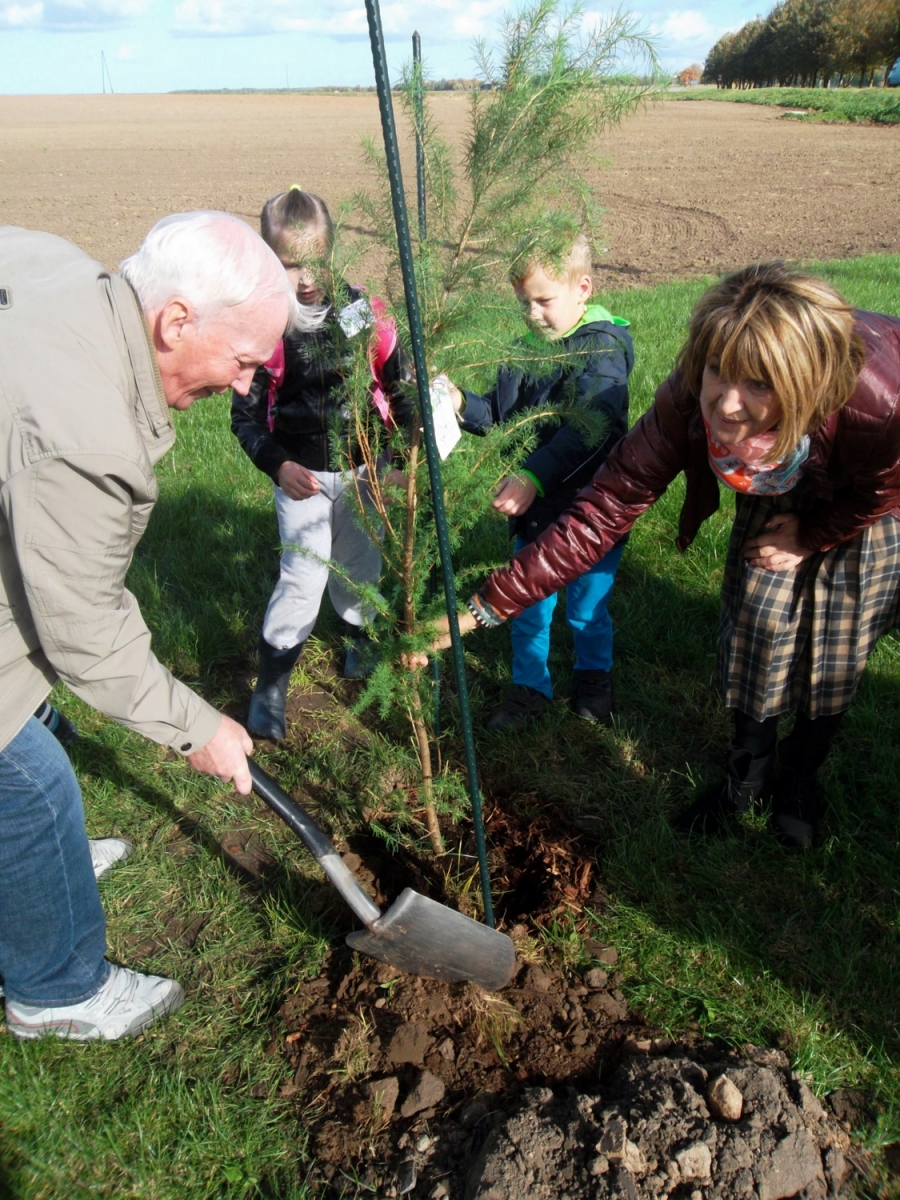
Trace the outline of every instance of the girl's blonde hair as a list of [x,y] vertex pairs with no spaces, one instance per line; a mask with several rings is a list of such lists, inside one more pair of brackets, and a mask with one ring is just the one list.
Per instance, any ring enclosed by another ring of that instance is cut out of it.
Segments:
[[333,224],[326,204],[318,195],[304,191],[295,184],[287,191],[280,193],[266,201],[260,216],[260,230],[263,239],[276,253],[287,243],[296,238],[307,240],[321,240],[326,248],[330,250],[333,239]]
[[791,451],[805,434],[817,428],[852,395],[865,355],[863,340],[855,330],[852,308],[829,283],[802,273],[779,261],[752,265],[723,278],[703,295],[691,315],[688,338],[677,358],[686,384],[699,397],[704,367],[711,359],[717,359],[719,373],[731,383],[756,378],[769,386],[781,407],[776,443],[769,457],[774,461]]

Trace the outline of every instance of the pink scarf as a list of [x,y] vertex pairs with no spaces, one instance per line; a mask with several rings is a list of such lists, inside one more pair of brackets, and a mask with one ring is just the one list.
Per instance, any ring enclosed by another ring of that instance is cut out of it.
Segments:
[[770,431],[748,438],[728,448],[713,437],[706,416],[702,414],[707,437],[709,463],[716,476],[732,490],[748,494],[765,495],[779,495],[791,490],[800,479],[803,465],[809,455],[809,436],[804,435],[796,447],[782,460],[768,463],[764,461],[777,441],[777,432]]

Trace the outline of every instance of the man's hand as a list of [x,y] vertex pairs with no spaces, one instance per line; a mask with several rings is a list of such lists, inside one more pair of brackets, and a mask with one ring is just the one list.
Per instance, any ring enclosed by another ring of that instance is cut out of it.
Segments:
[[319,482],[308,469],[295,462],[287,461],[278,469],[277,480],[278,485],[291,500],[303,500],[319,492],[320,488]]
[[793,570],[815,552],[801,545],[798,539],[799,518],[793,514],[780,514],[767,522],[762,533],[746,541],[743,550],[745,559],[752,565],[772,571],[782,571]]
[[537,488],[533,481],[526,476],[511,476],[500,483],[491,506],[498,511],[508,516],[517,516],[527,511],[537,494]]
[[233,781],[236,790],[243,795],[251,793],[252,785],[247,760],[253,749],[253,743],[247,731],[237,722],[222,713],[218,730],[211,740],[201,749],[186,757],[193,768],[204,773],[216,776],[224,782]]

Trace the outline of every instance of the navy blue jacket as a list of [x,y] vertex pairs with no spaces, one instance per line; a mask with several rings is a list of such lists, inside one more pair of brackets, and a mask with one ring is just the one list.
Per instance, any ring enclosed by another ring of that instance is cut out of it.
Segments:
[[587,484],[628,428],[628,379],[634,364],[633,340],[625,327],[601,319],[586,323],[552,345],[564,348],[571,358],[550,374],[537,379],[519,369],[500,367],[495,388],[486,396],[465,391],[466,405],[460,422],[465,431],[484,434],[495,424],[501,424],[517,414],[540,406],[572,405],[570,389],[574,388],[574,403],[604,415],[607,423],[603,441],[591,447],[587,446],[580,431],[570,423],[539,423],[538,444],[520,466],[539,479],[545,495],[538,495],[526,512],[510,521],[512,533],[529,543],[569,508],[577,493]]

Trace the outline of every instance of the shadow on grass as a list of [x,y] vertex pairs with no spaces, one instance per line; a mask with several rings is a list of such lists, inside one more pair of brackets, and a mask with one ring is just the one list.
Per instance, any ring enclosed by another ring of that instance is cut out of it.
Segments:
[[[582,824],[590,814],[602,881],[624,911],[639,994],[651,1004],[669,989],[668,1012],[655,1011],[673,1027],[689,1025],[741,1040],[751,1037],[799,1052],[804,1032],[790,1028],[792,1016],[815,1009],[833,1028],[850,1033],[864,1055],[871,1046],[890,1055],[900,1050],[896,997],[900,989],[896,915],[900,721],[897,678],[878,659],[898,656],[888,643],[874,657],[830,761],[822,773],[825,799],[822,844],[808,855],[793,855],[778,843],[761,813],[736,821],[724,838],[685,840],[673,831],[670,819],[721,773],[712,763],[723,756],[733,725],[713,690],[718,597],[692,594],[626,559],[611,604],[617,636],[616,713],[611,728],[591,727],[560,710],[524,735],[479,736],[479,753],[487,796],[505,804],[527,804],[531,796],[550,801]],[[480,634],[479,659],[486,672],[478,700],[493,691],[489,677],[505,673],[490,633]],[[564,693],[572,645],[564,627],[555,631],[551,665]],[[755,1011],[749,993],[771,981],[771,1004]],[[671,963],[673,953],[693,960],[690,966]]]

